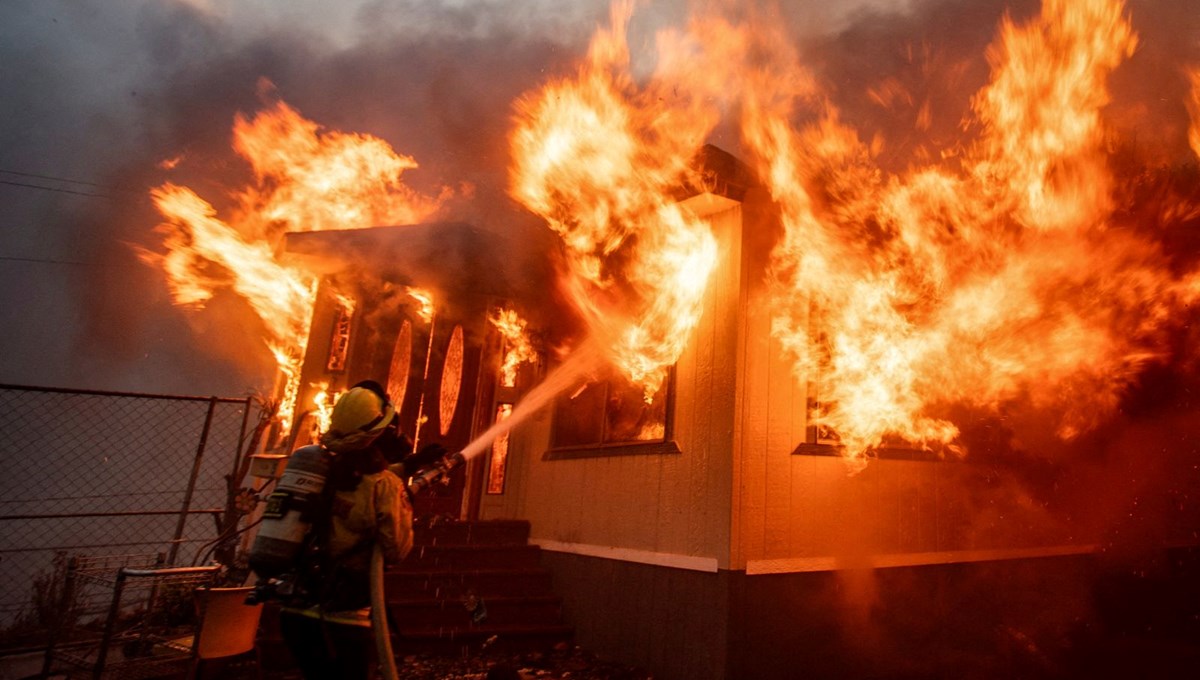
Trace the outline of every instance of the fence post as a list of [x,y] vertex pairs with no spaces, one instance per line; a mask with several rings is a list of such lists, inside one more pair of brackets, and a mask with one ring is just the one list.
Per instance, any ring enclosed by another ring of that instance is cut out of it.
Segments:
[[185,528],[194,492],[201,466],[218,398],[214,396],[210,398],[208,409],[188,483],[179,517],[169,553],[167,564],[174,567]]
[[125,567],[121,567],[117,573],[113,591],[113,595],[105,622],[96,660],[93,667],[93,677],[97,680],[102,677],[110,643],[112,639],[117,619],[120,613],[120,605],[127,577]]
[[64,577],[59,611],[48,634],[40,678],[45,678],[49,677],[53,662],[54,650],[64,627],[69,623],[74,623],[67,618],[77,615],[73,600],[74,598],[75,574],[78,568],[79,556],[72,556],[68,559]]

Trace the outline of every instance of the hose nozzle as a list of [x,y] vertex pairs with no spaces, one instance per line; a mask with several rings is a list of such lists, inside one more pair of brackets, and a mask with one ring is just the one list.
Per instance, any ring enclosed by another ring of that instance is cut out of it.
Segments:
[[454,452],[447,455],[439,461],[432,465],[419,471],[408,480],[408,489],[410,493],[414,494],[438,481],[448,480],[450,471],[466,461],[461,452]]

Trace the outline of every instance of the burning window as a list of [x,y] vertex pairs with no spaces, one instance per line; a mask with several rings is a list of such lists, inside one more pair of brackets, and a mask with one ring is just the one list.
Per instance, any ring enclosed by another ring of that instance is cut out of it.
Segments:
[[669,373],[653,395],[648,398],[642,385],[632,383],[615,371],[603,377],[581,385],[575,391],[558,398],[555,408],[553,447],[579,447],[665,441],[667,437],[668,403],[673,381],[673,371]]
[[831,405],[822,401],[821,392],[821,383],[818,377],[808,382],[808,395],[806,403],[806,430],[805,444],[820,446],[839,446],[841,442],[836,432],[822,421],[822,413]]
[[[488,470],[486,493],[493,495],[498,495],[504,492],[509,444],[509,433],[505,432],[496,438],[492,444]],[[497,406],[495,422],[500,422],[511,416],[513,408],[512,404],[502,403]]]
[[805,444],[817,446],[839,446],[841,442],[836,432],[824,421],[824,413],[837,405],[829,401],[828,395],[832,392],[825,383],[822,367],[829,365],[831,352],[828,338],[823,327],[823,318],[819,310],[810,307],[809,314],[810,332],[816,339],[815,346],[818,360],[809,372],[805,410],[806,429]]
[[446,352],[440,392],[439,431],[444,436],[449,432],[450,426],[456,411],[462,381],[464,350],[463,330],[461,325],[457,325],[452,332],[450,342]]
[[350,334],[353,320],[354,306],[353,301],[343,300],[338,306],[331,338],[326,368],[331,373],[339,373],[345,371],[350,342]]
[[396,340],[389,369],[387,384],[387,391],[390,399],[397,409],[401,408],[405,397],[411,370],[412,346],[412,324],[406,319],[402,325]]

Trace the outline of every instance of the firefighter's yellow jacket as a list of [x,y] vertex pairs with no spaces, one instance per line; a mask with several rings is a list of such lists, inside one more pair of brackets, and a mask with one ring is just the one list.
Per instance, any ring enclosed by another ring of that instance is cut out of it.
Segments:
[[[391,471],[385,470],[377,473],[365,474],[353,491],[337,491],[332,498],[328,549],[331,562],[341,570],[364,575],[368,573],[373,543],[379,542],[386,564],[394,564],[403,559],[411,549],[413,541],[412,526],[412,509],[403,481]],[[337,623],[352,625],[369,626],[369,607],[351,610],[323,611],[319,605],[304,607],[284,607],[285,611]]]

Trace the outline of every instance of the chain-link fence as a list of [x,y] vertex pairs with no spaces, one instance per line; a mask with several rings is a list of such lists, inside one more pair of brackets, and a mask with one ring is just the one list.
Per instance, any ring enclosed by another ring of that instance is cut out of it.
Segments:
[[0,649],[36,644],[48,613],[57,609],[63,567],[71,557],[158,553],[164,562],[185,565],[202,558],[217,534],[227,498],[226,476],[236,472],[245,443],[253,405],[249,398],[191,397],[50,389],[0,385]]

